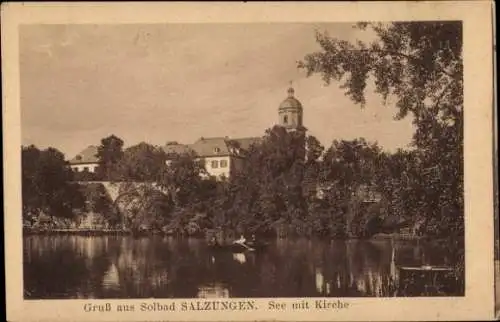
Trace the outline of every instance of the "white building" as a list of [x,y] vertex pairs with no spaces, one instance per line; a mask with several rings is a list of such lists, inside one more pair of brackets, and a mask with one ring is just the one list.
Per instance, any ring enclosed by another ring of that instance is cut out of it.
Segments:
[[[226,178],[230,178],[231,174],[242,165],[243,159],[240,151],[249,149],[254,144],[258,144],[262,139],[258,137],[231,139],[227,137],[220,137],[204,138],[202,137],[192,144],[187,145],[179,144],[175,142],[166,144],[163,148],[167,155],[187,153],[193,153],[199,160],[203,161],[208,175],[219,179]],[[172,160],[167,160],[168,165]]]
[[82,151],[69,161],[69,165],[74,172],[86,172],[95,173],[97,168],[99,165],[99,161],[97,155],[97,151],[98,151],[96,146],[91,145]]

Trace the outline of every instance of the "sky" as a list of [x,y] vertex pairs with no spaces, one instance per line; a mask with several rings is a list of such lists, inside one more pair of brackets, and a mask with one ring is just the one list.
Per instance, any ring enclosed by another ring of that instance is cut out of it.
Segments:
[[257,23],[249,24],[43,25],[25,25],[20,28],[21,129],[23,145],[33,144],[41,148],[56,147],[69,159],[89,145],[99,145],[101,139],[113,134],[123,139],[126,147],[142,142],[163,146],[168,141],[191,143],[201,137],[226,136],[234,138],[263,135],[264,131],[278,122],[278,106],[287,96],[286,92],[291,80],[297,97],[304,107],[304,122],[309,134],[316,136],[326,147],[334,140],[363,137],[370,141],[377,141],[386,151],[408,146],[414,130],[410,119],[395,121],[396,108],[390,104],[385,105],[369,85],[366,108],[362,109],[347,98],[337,82],[326,86],[319,75],[307,77],[305,71],[297,69],[297,61],[303,59],[305,55],[320,49],[314,38],[315,30],[326,30],[330,35],[347,40],[370,40],[372,36],[353,29],[351,24],[312,24]]

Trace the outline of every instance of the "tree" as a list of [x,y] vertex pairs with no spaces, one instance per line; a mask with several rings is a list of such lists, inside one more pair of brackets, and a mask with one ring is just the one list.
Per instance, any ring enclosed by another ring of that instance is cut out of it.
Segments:
[[86,213],[99,214],[110,224],[112,225],[116,224],[119,220],[118,214],[115,210],[113,206],[113,201],[111,197],[102,183],[88,183],[79,186],[79,189],[85,201],[85,205],[84,209]]
[[146,229],[151,231],[162,229],[169,219],[170,221],[173,205],[171,198],[166,194],[151,183],[147,183],[127,182],[120,185],[121,196],[115,203],[116,210],[120,214],[121,224],[130,229],[137,231]]
[[339,82],[348,97],[363,107],[366,102],[365,95],[368,79],[373,79],[375,86],[375,91],[385,99],[394,98],[398,109],[396,118],[401,119],[411,113],[416,129],[413,138],[413,144],[418,149],[422,172],[418,175],[423,178],[427,169],[435,169],[435,179],[425,184],[425,210],[439,209],[439,213],[432,211],[425,214],[433,221],[438,234],[448,234],[461,235],[463,231],[463,72],[462,45],[462,22],[400,22],[385,24],[358,23],[357,28],[365,30],[369,27],[376,37],[373,41],[352,43],[347,41],[329,37],[326,33],[316,33],[316,39],[321,47],[320,51],[306,55],[303,61],[298,62],[298,67],[306,70],[309,75],[319,73],[327,84],[333,80]]
[[42,213],[56,217],[72,217],[75,209],[84,207],[83,198],[76,185],[71,182],[73,173],[66,162],[63,154],[59,151],[53,148],[49,148],[45,150],[40,150],[36,147],[32,145],[27,147],[22,147],[22,186],[23,214],[25,219],[32,221]]
[[114,135],[111,135],[101,140],[101,144],[98,148],[97,156],[99,160],[98,176],[104,180],[112,181],[112,180],[116,179],[118,170],[118,164],[123,156],[123,147],[124,143],[123,140]]
[[310,199],[316,190],[316,186],[319,179],[320,170],[321,166],[321,162],[320,158],[323,156],[324,148],[316,137],[312,136],[306,136],[306,155],[303,185],[302,184],[303,189],[304,197]]
[[197,160],[195,155],[191,153],[186,153],[182,154],[174,154],[167,156],[169,160],[169,165],[164,167],[159,175],[158,186],[165,189],[172,198],[176,207],[181,207],[186,206],[189,202],[194,203],[199,199],[199,194],[203,179],[200,177],[207,174],[201,160]]
[[326,182],[337,182],[344,190],[355,191],[359,185],[372,185],[374,182],[382,152],[377,143],[370,143],[362,138],[350,140],[334,140],[331,147],[324,153],[321,174],[322,179]]
[[305,154],[305,138],[303,133],[297,132],[287,132],[283,127],[275,126],[273,129],[268,129],[261,143],[252,147],[246,152],[244,165],[240,172],[235,174],[231,180],[232,206],[229,212],[236,213],[238,230],[266,233],[271,233],[273,226],[281,225],[283,227],[299,228],[303,225],[307,208],[303,194],[302,185],[304,176]]
[[155,182],[158,178],[165,165],[166,157],[164,152],[161,148],[143,142],[130,147],[125,150],[121,159],[117,167],[121,180],[126,180],[144,182]]
[[[327,190],[326,199],[334,210],[331,212],[338,217],[343,214],[345,223],[345,232],[356,236],[360,236],[364,234],[365,223],[369,216],[373,215],[372,209],[367,209],[362,206],[364,196],[359,196],[363,189],[370,191],[375,188],[377,176],[383,155],[381,148],[375,143],[371,143],[362,138],[349,141],[345,140],[334,140],[331,147],[324,153],[320,176],[321,180]],[[335,220],[340,223],[339,219]]]

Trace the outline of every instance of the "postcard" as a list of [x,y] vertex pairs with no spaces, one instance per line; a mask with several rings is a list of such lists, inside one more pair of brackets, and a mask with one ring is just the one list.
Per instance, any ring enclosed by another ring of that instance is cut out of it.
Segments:
[[494,77],[493,4],[485,1],[431,2],[99,3],[10,3],[2,5],[3,135],[7,320],[12,321],[414,321],[492,320],[498,310],[498,230],[494,231],[497,201]]

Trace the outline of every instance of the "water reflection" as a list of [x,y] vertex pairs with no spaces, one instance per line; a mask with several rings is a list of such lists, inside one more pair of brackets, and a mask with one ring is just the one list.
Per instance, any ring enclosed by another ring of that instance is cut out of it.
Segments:
[[215,284],[211,285],[208,285],[200,286],[199,289],[197,296],[199,298],[229,298],[229,292],[228,288],[220,284]]
[[234,253],[233,255],[233,259],[241,264],[244,264],[246,261],[246,257],[244,253]]
[[413,242],[393,242],[389,240],[373,241],[336,241],[328,242],[308,240],[284,240],[272,242],[268,250],[261,253],[237,253],[211,252],[202,240],[153,237],[139,238],[111,236],[101,237],[61,236],[29,236],[24,239],[24,271],[25,295],[26,299],[53,298],[172,298],[219,297],[308,297],[396,296],[399,265],[442,265],[450,262],[445,249],[439,250],[432,246]]
[[103,280],[102,284],[105,289],[118,289],[120,285],[120,281],[118,269],[114,263],[112,263],[110,267],[106,272],[103,278]]

